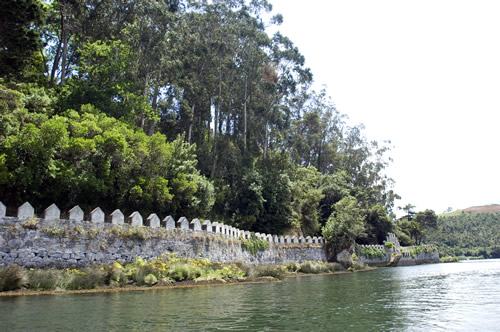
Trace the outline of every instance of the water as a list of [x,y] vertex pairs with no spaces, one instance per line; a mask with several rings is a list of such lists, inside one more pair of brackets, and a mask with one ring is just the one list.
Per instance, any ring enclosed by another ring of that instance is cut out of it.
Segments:
[[291,278],[280,283],[264,284],[244,284],[229,286],[92,294],[74,294],[0,298],[0,331],[28,330],[69,331],[75,330],[114,331],[130,330],[135,331],[245,331],[340,331],[344,330],[375,331],[401,330],[414,331],[500,331],[500,260],[486,260],[454,263],[392,268],[349,274]]

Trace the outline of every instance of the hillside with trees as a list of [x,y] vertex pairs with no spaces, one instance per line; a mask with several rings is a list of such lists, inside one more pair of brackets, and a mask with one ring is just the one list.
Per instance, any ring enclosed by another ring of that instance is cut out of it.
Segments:
[[439,216],[436,229],[428,233],[425,242],[437,245],[441,256],[481,256],[485,258],[500,258],[500,212],[494,212],[485,213],[481,212],[464,212],[474,210],[479,211],[483,211],[492,207],[485,206],[483,209],[477,209],[478,207],[462,210],[452,213]]
[[392,189],[393,181],[383,173],[389,162],[389,142],[378,143],[365,138],[362,125],[348,126],[346,115],[340,113],[326,91],[312,91],[312,72],[305,65],[304,57],[290,39],[279,33],[267,35],[266,27],[284,20],[280,14],[272,15],[269,1],[132,0],[72,1],[9,0],[2,5],[0,35],[0,199],[11,209],[28,200],[40,210],[54,202],[64,210],[77,204],[86,210],[100,205],[104,210],[119,208],[126,213],[138,210],[144,215],[154,212],[165,215],[208,218],[253,231],[281,234],[292,231],[307,235],[319,234],[328,220],[341,220],[342,211],[354,208],[357,232],[353,236],[363,243],[379,243],[393,226],[390,216],[397,196]]

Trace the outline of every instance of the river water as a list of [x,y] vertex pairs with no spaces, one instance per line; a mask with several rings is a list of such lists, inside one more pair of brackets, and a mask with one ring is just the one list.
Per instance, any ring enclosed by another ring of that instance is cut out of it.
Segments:
[[32,330],[65,331],[232,331],[383,331],[391,330],[422,331],[500,331],[500,260],[484,260],[453,263],[391,268],[345,274],[291,278],[279,283],[259,284],[244,284],[225,286],[141,291],[114,293],[50,295],[0,298],[0,331]]

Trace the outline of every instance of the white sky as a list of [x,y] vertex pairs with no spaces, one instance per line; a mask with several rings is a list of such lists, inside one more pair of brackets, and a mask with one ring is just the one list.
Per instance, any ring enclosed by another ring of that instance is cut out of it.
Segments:
[[283,14],[284,22],[278,29],[292,40],[306,58],[306,64],[313,72],[316,91],[325,84],[339,111],[348,115],[353,124],[363,123],[366,127],[365,133],[369,140],[391,140],[394,147],[390,154],[394,161],[387,172],[396,182],[395,191],[403,197],[396,205],[414,204],[417,211],[430,208],[441,214],[448,206],[457,209],[500,202],[500,0],[421,0],[417,1],[395,0],[270,0],[273,5],[273,12]]

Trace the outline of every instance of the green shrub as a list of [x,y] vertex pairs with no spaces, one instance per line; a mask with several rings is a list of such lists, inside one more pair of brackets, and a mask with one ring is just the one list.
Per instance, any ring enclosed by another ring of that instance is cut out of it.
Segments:
[[336,272],[345,271],[345,268],[339,263],[327,263],[326,265],[329,271],[332,272]]
[[441,257],[440,260],[441,263],[458,262],[460,260],[456,257],[452,256],[444,256],[446,257]]
[[258,238],[253,234],[250,238],[251,239],[243,240],[241,242],[241,248],[250,252],[252,256],[255,256],[258,251],[262,251],[266,250],[269,246],[269,242],[265,240]]
[[62,273],[60,270],[52,269],[31,269],[28,273],[28,284],[30,289],[39,290],[54,290],[60,284],[63,279]]
[[267,277],[271,277],[282,280],[286,277],[286,269],[278,265],[268,264],[257,264],[253,265],[250,265],[250,269],[247,275],[252,278]]
[[64,274],[64,278],[61,285],[64,289],[71,290],[92,289],[105,284],[106,278],[106,273],[103,268],[92,267],[88,267],[82,271],[75,269],[66,269]]
[[376,248],[363,246],[356,246],[356,248],[355,252],[358,256],[362,256],[369,259],[377,259],[384,258],[386,254],[385,250],[383,249]]
[[151,286],[157,283],[158,281],[158,280],[155,275],[151,274],[148,274],[144,279],[144,283],[149,286]]
[[0,291],[6,291],[19,289],[25,286],[27,280],[26,276],[26,272],[21,266],[15,265],[10,265],[5,267],[0,268]]
[[286,265],[286,270],[289,272],[298,272],[301,266],[298,262],[292,262]]
[[351,267],[350,269],[355,270],[362,270],[366,268],[366,265],[361,261],[355,261]]
[[395,246],[396,245],[392,242],[386,241],[388,242],[384,242],[386,243],[384,244],[386,248],[394,248]]
[[63,237],[65,233],[65,229],[63,227],[59,227],[55,225],[53,225],[42,229],[42,231],[48,235],[49,237],[56,238],[61,238]]

